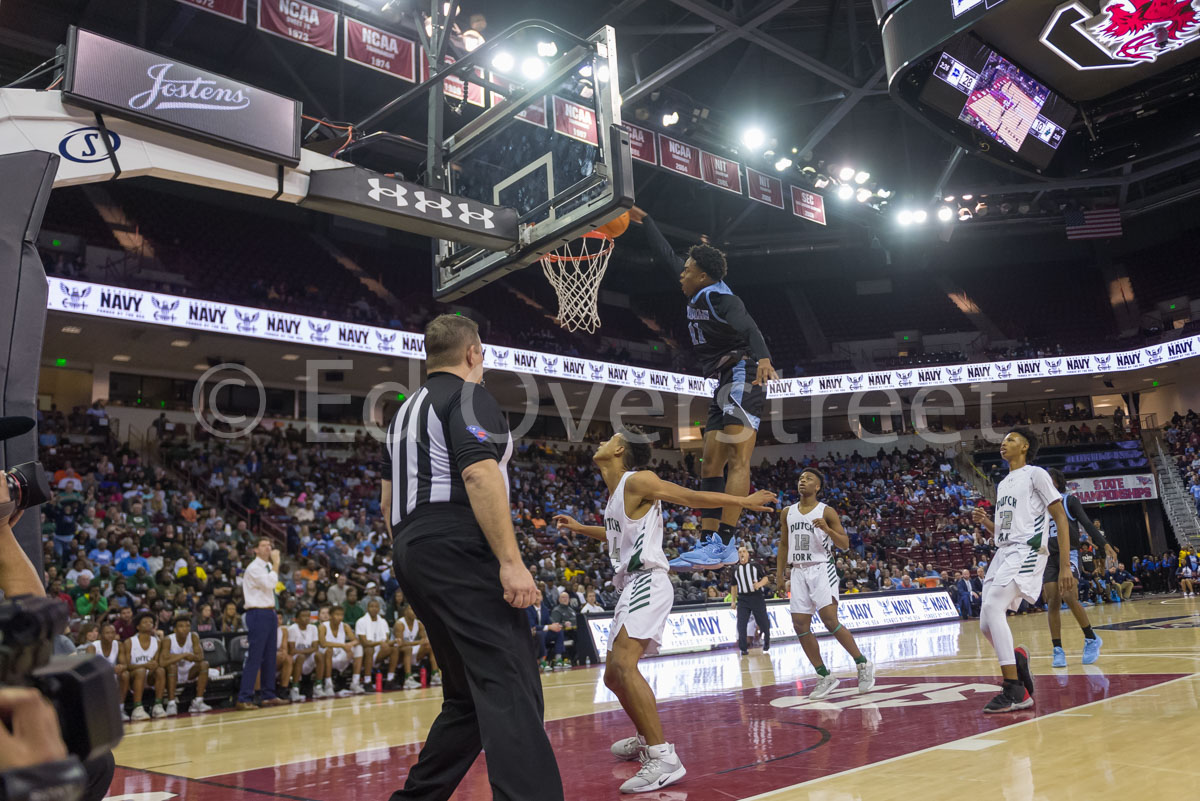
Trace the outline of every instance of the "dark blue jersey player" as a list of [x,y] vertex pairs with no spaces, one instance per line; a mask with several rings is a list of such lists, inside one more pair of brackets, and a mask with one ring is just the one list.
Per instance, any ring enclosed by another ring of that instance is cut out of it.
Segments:
[[[679,281],[687,302],[688,332],[703,375],[718,379],[718,388],[710,406],[704,433],[701,490],[747,495],[750,485],[749,464],[765,403],[766,381],[777,379],[764,338],[742,302],[724,281],[728,269],[723,252],[706,243],[691,246],[685,259],[678,256],[649,217],[635,207],[630,219],[642,223],[659,259],[679,271]],[[735,535],[740,509],[703,509],[701,546],[671,563],[677,569],[728,565],[738,563]]]

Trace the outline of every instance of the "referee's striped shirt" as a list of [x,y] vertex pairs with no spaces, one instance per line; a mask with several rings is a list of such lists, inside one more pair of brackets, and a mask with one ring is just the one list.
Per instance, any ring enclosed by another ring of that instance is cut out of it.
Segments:
[[738,564],[734,566],[735,578],[737,583],[738,595],[746,595],[761,592],[761,589],[756,589],[754,585],[761,579],[758,567],[752,563],[748,562],[745,564]]
[[498,463],[508,489],[507,464],[514,448],[505,417],[495,400],[485,388],[447,372],[435,372],[400,408],[388,428],[383,468],[392,480],[391,520],[394,531],[426,513],[441,509],[454,513],[471,512],[462,471],[476,462],[491,458]]

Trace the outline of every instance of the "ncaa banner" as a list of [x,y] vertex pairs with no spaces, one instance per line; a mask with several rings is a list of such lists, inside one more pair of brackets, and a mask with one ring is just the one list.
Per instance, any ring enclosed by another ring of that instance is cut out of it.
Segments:
[[1115,503],[1158,499],[1157,482],[1152,474],[1136,474],[1104,477],[1072,477],[1067,483],[1068,491],[1073,494],[1084,504]]
[[244,23],[246,19],[246,0],[175,0],[181,4]]
[[337,55],[337,44],[336,37],[339,13],[299,0],[260,0],[257,26],[259,30],[306,46],[331,55]]
[[[927,623],[959,620],[958,612],[948,592],[944,590],[895,592],[878,594],[854,594],[841,597],[838,605],[839,621],[848,629],[855,632],[877,630]],[[660,655],[705,651],[734,645],[737,641],[736,625],[737,611],[724,604],[697,609],[689,609],[670,613],[664,631]],[[787,600],[767,601],[767,609],[772,641],[796,637]],[[597,615],[586,618],[597,651],[604,660],[611,631],[612,615]],[[817,636],[829,634],[817,616],[813,617],[812,630]]]
[[405,38],[347,17],[344,26],[344,56],[348,60],[409,82],[415,82],[415,62],[416,44]]

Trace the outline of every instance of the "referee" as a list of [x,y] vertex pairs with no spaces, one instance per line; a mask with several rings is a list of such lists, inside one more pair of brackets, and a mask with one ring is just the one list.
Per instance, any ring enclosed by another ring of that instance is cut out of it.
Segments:
[[736,592],[738,645],[742,656],[748,655],[747,629],[749,620],[752,614],[757,627],[763,635],[763,653],[769,652],[770,643],[770,627],[763,589],[768,583],[768,577],[760,575],[758,567],[750,562],[748,547],[742,546],[738,548],[739,562],[734,567]]
[[494,398],[482,387],[483,351],[475,321],[456,315],[441,315],[428,324],[424,338],[428,379],[399,409],[387,432],[382,500],[388,531],[393,536],[395,577],[424,627],[443,675],[443,704],[417,760],[391,801],[448,799],[483,749],[494,798],[500,801],[563,801],[563,791],[558,766],[544,728],[542,687],[524,610],[541,599],[532,577],[522,561],[511,522],[507,463],[514,449],[505,418]]

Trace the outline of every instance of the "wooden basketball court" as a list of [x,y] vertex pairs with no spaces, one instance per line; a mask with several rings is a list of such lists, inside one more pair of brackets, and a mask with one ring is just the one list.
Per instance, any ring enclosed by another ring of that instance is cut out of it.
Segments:
[[[858,696],[848,660],[832,640],[821,641],[827,662],[846,681],[822,703],[804,700],[816,677],[794,641],[741,659],[735,650],[649,660],[642,667],[658,696],[665,727],[689,772],[684,782],[645,796],[663,801],[724,801],[728,799],[1012,799],[1190,798],[1200,782],[1200,763],[1192,754],[1200,732],[1200,602],[1175,595],[1088,610],[1105,646],[1095,666],[1079,665],[1082,635],[1064,612],[1064,643],[1070,659],[1067,670],[1052,670],[1045,614],[1010,617],[1018,643],[1030,648],[1037,693],[1035,710],[992,717],[979,711],[997,690],[995,658],[976,621],[915,627],[859,637],[860,646],[877,664],[879,682],[870,696]],[[273,798],[313,801],[383,800],[400,785],[440,704],[439,690],[429,689],[305,703],[273,710],[216,713],[132,724],[115,756],[119,767],[109,796],[138,795],[147,801],[176,797],[199,801],[244,801]],[[567,800],[620,798],[617,787],[637,769],[608,755],[609,743],[631,733],[630,725],[593,666],[544,675],[547,728],[559,759]],[[470,801],[492,798],[481,758],[454,796]]]

